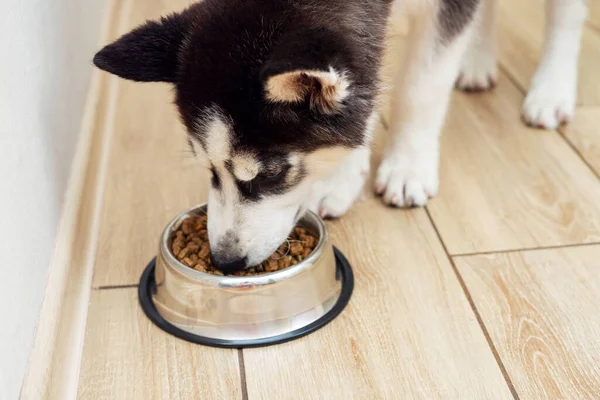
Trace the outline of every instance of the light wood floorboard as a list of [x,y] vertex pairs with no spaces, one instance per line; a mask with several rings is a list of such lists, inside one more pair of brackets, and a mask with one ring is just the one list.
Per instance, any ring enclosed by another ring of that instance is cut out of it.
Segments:
[[340,221],[330,225],[332,241],[344,251],[354,268],[356,287],[349,307],[327,327],[301,340],[275,347],[244,350],[249,399],[430,399],[439,398],[460,399],[511,399],[511,393],[472,312],[424,210],[404,211],[390,211],[382,207],[377,199],[368,198]]
[[525,127],[519,120],[519,107],[524,95],[502,74],[494,92],[479,94],[455,93],[455,98],[442,139],[440,178],[441,182],[440,195],[431,202],[428,207],[445,243],[451,254],[499,251],[515,249],[600,242],[600,183],[597,178],[557,132],[536,130]]
[[588,0],[589,12],[588,23],[591,27],[595,28],[600,34],[600,1],[596,0]]
[[572,248],[532,251],[495,255],[485,255],[455,258],[455,262],[478,309],[501,358],[519,394],[521,399],[597,399],[600,394],[600,245]]
[[237,351],[209,348],[196,345],[174,338],[153,325],[146,317],[138,304],[137,288],[120,288],[122,289],[99,290],[93,292],[90,304],[77,398],[91,400],[124,399],[188,400],[193,399],[241,399],[241,382]]

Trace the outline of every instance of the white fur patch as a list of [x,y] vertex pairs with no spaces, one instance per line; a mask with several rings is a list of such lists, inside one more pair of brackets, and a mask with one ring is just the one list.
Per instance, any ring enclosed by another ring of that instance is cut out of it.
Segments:
[[286,238],[288,234],[293,227],[300,208],[308,194],[308,183],[302,182],[284,194],[276,196],[270,196],[255,202],[243,202],[236,188],[230,173],[224,173],[222,194],[212,188],[209,197],[209,211],[208,228],[210,241],[217,246],[222,238],[231,233],[235,235],[237,246],[229,250],[237,253],[230,255],[240,258],[246,257],[248,265],[255,265],[261,262],[273,253]]
[[208,155],[203,147],[198,140],[194,137],[190,137],[190,142],[192,146],[195,156],[196,160],[205,168],[210,169],[211,165]]
[[231,128],[218,114],[214,114],[206,124],[206,130],[204,134],[204,143],[206,148],[206,152],[213,165],[220,167],[231,157]]
[[[341,146],[336,146],[316,150],[306,155],[304,159],[304,164],[306,168],[308,176],[314,178],[319,179],[326,177],[330,174],[343,163],[345,163],[350,155],[355,153],[363,147],[357,149],[353,149]],[[369,117],[366,122],[364,133],[364,148],[368,148],[372,141],[379,117],[377,112],[373,112]]]
[[364,134],[366,139],[363,147],[344,152],[338,150],[312,155],[313,159],[308,158],[307,163],[313,160],[319,161],[335,159],[339,163],[327,177],[313,184],[311,196],[309,201],[308,208],[324,217],[340,217],[349,210],[361,194],[368,176],[370,165],[370,144],[379,119],[378,112],[373,112],[367,121]]
[[333,172],[334,169],[338,167],[341,162],[351,153],[352,149],[345,147],[338,146],[334,147],[319,149],[305,156],[304,163],[308,176],[319,179],[328,175]]
[[354,150],[348,155],[329,177],[313,186],[313,198],[317,202],[311,206],[313,211],[318,213],[324,218],[335,218],[339,217],[348,211],[361,194],[368,176],[370,159],[370,148],[365,146]]

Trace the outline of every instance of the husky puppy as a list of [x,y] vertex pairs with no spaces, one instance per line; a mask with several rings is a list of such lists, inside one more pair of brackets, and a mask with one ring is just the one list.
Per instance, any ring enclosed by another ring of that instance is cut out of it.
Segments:
[[[438,190],[439,137],[453,84],[467,90],[491,87],[496,75],[493,43],[490,30],[493,6],[474,0],[251,0],[204,0],[181,12],[142,25],[101,50],[93,59],[96,66],[123,78],[143,82],[168,82],[175,86],[175,102],[188,133],[191,148],[212,175],[208,206],[208,227],[214,264],[228,273],[260,263],[275,251],[307,208],[327,217],[338,217],[345,213],[362,191],[368,175],[371,139],[378,119],[377,100],[381,85],[378,80],[387,21],[393,5],[411,19],[410,48],[403,72],[396,78],[390,125],[393,135],[376,178],[376,189],[386,204],[399,207],[424,205]],[[551,127],[573,115],[575,64],[583,4],[581,0],[548,0],[551,31],[542,65],[524,108],[527,121]]]

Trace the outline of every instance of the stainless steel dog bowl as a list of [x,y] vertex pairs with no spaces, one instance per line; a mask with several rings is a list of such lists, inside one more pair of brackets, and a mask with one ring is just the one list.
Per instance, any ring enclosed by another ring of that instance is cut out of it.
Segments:
[[345,257],[331,245],[324,223],[317,215],[308,211],[298,224],[308,230],[319,239],[312,254],[301,262],[281,271],[249,277],[234,277],[213,275],[197,271],[182,264],[171,254],[170,247],[173,233],[188,216],[204,213],[207,205],[201,205],[184,212],[175,218],[166,228],[161,238],[157,257],[148,265],[141,278],[139,288],[140,303],[147,316],[160,328],[178,337],[195,343],[213,346],[238,348],[264,346],[285,342],[308,334],[324,326],[339,314],[349,301],[353,288],[353,274]]

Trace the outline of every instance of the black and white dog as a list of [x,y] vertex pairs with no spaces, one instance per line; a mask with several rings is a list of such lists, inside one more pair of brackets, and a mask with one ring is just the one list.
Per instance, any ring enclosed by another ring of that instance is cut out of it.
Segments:
[[[189,134],[189,142],[197,157],[212,172],[212,186],[209,196],[209,234],[215,265],[224,270],[236,270],[260,263],[276,250],[303,212],[309,208],[325,217],[338,217],[347,211],[362,191],[368,174],[371,140],[378,117],[376,106],[380,85],[378,78],[387,20],[393,7],[411,18],[410,48],[403,73],[396,78],[390,125],[393,136],[376,177],[376,189],[386,204],[399,207],[424,205],[438,190],[439,138],[453,84],[464,89],[487,89],[496,78],[496,64],[492,34],[493,2],[477,0],[204,0],[177,14],[141,26],[101,50],[93,59],[97,67],[129,80],[170,82],[175,85],[176,104]],[[584,0],[548,0],[548,29],[544,55],[523,109],[526,122],[551,128],[572,117],[575,100],[577,52],[586,10]]]

